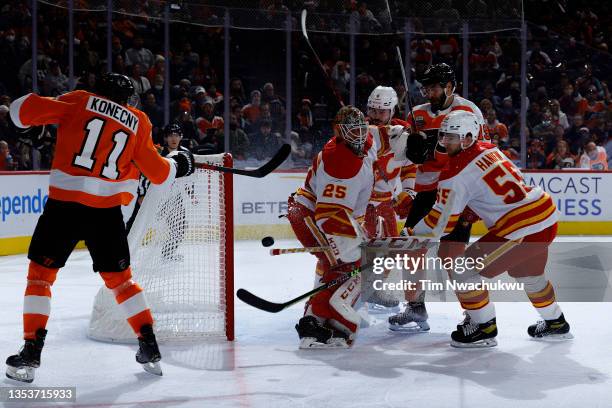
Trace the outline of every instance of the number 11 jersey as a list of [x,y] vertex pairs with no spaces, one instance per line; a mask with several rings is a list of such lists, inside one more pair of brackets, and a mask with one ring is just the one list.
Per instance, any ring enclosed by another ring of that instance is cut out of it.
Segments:
[[175,166],[159,155],[152,142],[151,133],[152,126],[146,114],[135,108],[118,104],[107,99],[88,92],[79,90],[67,93],[54,99],[32,94],[26,95],[12,102],[10,112],[13,122],[19,127],[48,124],[57,124],[57,140],[50,175],[49,197],[56,200],[77,202],[91,207],[104,208],[127,204],[133,199],[141,170],[154,184],[164,183],[175,170]]

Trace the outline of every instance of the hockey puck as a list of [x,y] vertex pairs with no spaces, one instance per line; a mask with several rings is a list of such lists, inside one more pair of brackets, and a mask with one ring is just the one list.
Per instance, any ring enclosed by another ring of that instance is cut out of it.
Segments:
[[262,239],[261,242],[264,247],[269,247],[273,245],[274,244],[274,240],[271,236],[267,236]]

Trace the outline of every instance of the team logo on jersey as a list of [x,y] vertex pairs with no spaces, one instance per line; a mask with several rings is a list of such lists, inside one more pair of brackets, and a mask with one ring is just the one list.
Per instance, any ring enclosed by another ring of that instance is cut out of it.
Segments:
[[416,116],[415,119],[415,121],[417,128],[422,128],[424,127],[426,122],[425,123],[425,118],[422,116]]

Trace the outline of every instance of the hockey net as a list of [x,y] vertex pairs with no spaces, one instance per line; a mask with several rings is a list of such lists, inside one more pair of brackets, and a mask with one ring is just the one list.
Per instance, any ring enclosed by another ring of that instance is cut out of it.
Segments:
[[[230,154],[195,156],[197,170],[190,176],[176,179],[173,183],[165,186],[150,186],[129,234],[129,240],[133,278],[143,289],[155,320],[154,327],[158,340],[163,341],[225,336],[229,340],[233,340],[233,224],[232,174],[204,169],[204,163],[230,167],[233,161]],[[129,343],[136,341],[135,335],[115,301],[112,291],[103,286],[96,295],[88,333],[89,338],[103,341]]]

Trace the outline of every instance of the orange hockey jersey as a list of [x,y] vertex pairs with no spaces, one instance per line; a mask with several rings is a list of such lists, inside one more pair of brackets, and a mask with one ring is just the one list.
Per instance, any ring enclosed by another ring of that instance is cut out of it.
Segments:
[[76,202],[93,207],[104,208],[128,204],[132,199],[136,190],[140,171],[155,184],[174,179],[175,166],[167,159],[161,157],[153,145],[151,134],[152,126],[146,114],[132,107],[119,105],[109,100],[85,91],[73,91],[53,99],[30,93],[16,100],[11,104],[10,115],[16,125],[23,128],[35,125],[58,124],[56,146],[50,174],[49,197],[56,200]]
[[[485,141],[489,140],[484,127],[485,122],[482,114],[480,110],[475,104],[468,100],[457,95],[453,95],[453,101],[447,108],[434,113],[431,109],[431,103],[426,103],[413,108],[414,119],[416,122],[416,130],[424,132],[429,137],[438,138],[438,131],[443,120],[450,112],[457,110],[462,110],[473,112],[479,119],[481,123],[481,133],[478,140]],[[416,177],[415,188],[416,192],[436,190],[440,173],[444,168],[448,161],[448,157],[446,153],[436,149],[433,158],[418,166]],[[408,123],[413,127],[412,116],[409,116]]]

